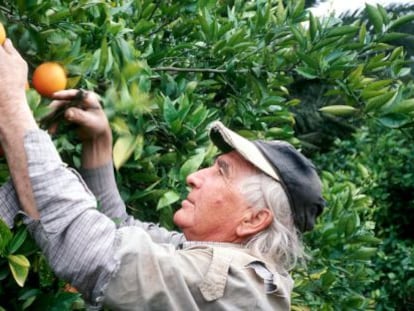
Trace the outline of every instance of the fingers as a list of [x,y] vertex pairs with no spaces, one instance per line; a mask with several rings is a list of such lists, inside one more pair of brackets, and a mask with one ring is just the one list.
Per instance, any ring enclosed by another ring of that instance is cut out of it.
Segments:
[[70,108],[65,111],[65,118],[67,121],[81,125],[88,124],[88,122],[90,119],[90,115],[85,111],[81,109],[73,107]]
[[77,132],[78,136],[82,141],[91,140],[95,139],[104,133],[106,133],[109,128],[109,126],[104,113],[103,110],[85,110],[74,107],[72,107],[65,111],[65,119],[70,123],[78,125]]
[[88,91],[73,89],[56,92],[53,96],[54,100],[50,103],[49,108],[51,108],[51,112],[42,118],[40,121],[42,128],[49,128],[60,119],[65,118],[67,121],[88,127],[90,126],[94,115],[98,112],[103,113],[99,101],[99,97],[94,93]]
[[101,108],[101,98],[96,93],[92,92],[86,92],[85,96],[84,97],[84,102],[86,103],[87,107],[88,108],[92,108],[96,109],[97,108]]
[[70,100],[53,100],[49,105],[48,107],[53,111],[55,111],[60,108],[66,106],[64,105],[68,105],[70,102]]
[[66,100],[70,100],[74,98],[78,92],[80,90],[76,89],[67,89],[69,90],[64,90],[55,92],[53,95],[53,99],[59,100],[57,99]]
[[75,89],[70,89],[57,92],[53,95],[54,100],[50,104],[51,112],[40,120],[41,128],[48,129],[49,133],[54,134],[59,130],[57,124],[64,120],[70,123],[78,126],[76,130],[79,137],[82,141],[93,139],[98,136],[107,131],[109,127],[105,114],[100,104],[99,96],[93,92]]
[[[77,89],[71,89],[67,90],[64,90],[53,93],[53,98],[55,101],[51,103],[52,107],[59,107],[72,100],[79,100],[81,105],[83,109],[96,108],[100,108],[100,97],[95,93],[90,91],[86,91]],[[57,100],[62,100],[60,101],[54,102]]]

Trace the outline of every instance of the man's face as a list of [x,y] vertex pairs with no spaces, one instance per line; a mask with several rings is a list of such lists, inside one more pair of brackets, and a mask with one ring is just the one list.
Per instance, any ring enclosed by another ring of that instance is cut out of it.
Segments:
[[240,181],[256,172],[255,168],[248,162],[241,157],[237,152],[234,151],[229,153],[219,156],[212,166],[198,171],[192,174],[187,177],[187,184],[190,186],[191,190],[187,198],[182,203],[182,207],[174,214],[174,222],[183,232],[188,240],[205,241],[236,242],[242,242],[242,240],[236,233],[236,229],[242,220],[249,206],[240,193]]

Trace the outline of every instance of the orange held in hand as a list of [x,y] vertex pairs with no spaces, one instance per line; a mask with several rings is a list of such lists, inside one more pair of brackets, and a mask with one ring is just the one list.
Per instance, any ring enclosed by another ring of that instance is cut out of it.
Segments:
[[34,87],[42,96],[51,97],[54,92],[66,89],[67,79],[66,73],[63,67],[59,64],[55,62],[45,62],[37,67],[34,72],[32,78],[32,83]]
[[5,42],[6,38],[6,32],[4,27],[2,23],[0,23],[0,45],[1,45]]

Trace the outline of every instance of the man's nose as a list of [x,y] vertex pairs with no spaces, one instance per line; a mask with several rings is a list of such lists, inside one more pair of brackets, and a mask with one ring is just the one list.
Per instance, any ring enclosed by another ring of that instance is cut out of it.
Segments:
[[203,170],[199,170],[188,175],[186,179],[187,184],[192,188],[198,188],[201,186],[203,178],[203,174],[204,168]]

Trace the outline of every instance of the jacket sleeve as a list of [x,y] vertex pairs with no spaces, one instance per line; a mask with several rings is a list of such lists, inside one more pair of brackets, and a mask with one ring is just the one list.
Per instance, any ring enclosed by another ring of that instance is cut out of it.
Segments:
[[82,169],[80,172],[82,176],[89,188],[96,197],[98,201],[98,209],[114,221],[118,228],[128,226],[136,226],[146,230],[154,242],[161,243],[168,243],[177,247],[185,241],[185,237],[182,233],[167,230],[154,223],[141,221],[128,214],[124,203],[119,192],[116,182],[113,167],[113,163],[111,162],[101,167],[92,169]]
[[0,189],[0,218],[6,223],[8,227],[12,228],[14,224],[14,220],[18,213],[20,213],[20,209],[18,199],[12,183],[9,179]]
[[95,198],[81,178],[75,171],[68,168],[61,160],[48,134],[40,129],[26,133],[24,144],[27,156],[29,175],[33,193],[40,216],[40,220],[35,220],[26,216],[23,219],[32,235],[43,252],[56,275],[60,278],[70,282],[74,286],[83,294],[86,301],[98,304],[102,296],[102,292],[116,266],[116,261],[113,256],[117,243],[117,230],[113,221],[95,208],[97,204]]

